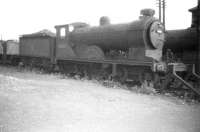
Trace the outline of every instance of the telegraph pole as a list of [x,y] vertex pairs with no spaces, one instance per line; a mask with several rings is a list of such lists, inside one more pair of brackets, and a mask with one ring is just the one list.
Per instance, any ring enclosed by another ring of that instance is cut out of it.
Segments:
[[162,3],[163,13],[162,11],[163,15],[162,17],[163,19],[164,31],[165,29],[165,12],[166,4],[165,0],[163,0]]
[[163,24],[164,28],[165,31],[165,12],[166,4],[165,0],[157,0],[158,4],[157,2],[158,6],[159,14],[159,22],[160,20]]
[[197,68],[196,68],[199,74],[200,74],[200,0],[198,0],[197,11],[197,33],[198,37],[197,35],[198,41],[198,46],[197,59],[197,65],[196,63]]
[[159,21],[163,21],[160,19],[162,19],[161,10],[161,0],[156,0],[158,1],[157,5],[158,3],[159,13]]

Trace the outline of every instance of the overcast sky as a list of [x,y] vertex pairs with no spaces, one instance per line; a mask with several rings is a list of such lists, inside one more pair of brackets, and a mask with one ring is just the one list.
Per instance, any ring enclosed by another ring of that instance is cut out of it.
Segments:
[[[19,35],[36,32],[43,29],[49,29],[55,32],[54,27],[55,25],[71,23],[72,22],[85,22],[91,25],[98,25],[100,15],[101,16],[108,16],[112,23],[118,23],[129,22],[138,19],[139,15],[141,9],[146,8],[151,8],[156,10],[156,17],[158,17],[158,9],[156,5],[156,0],[0,0],[1,4],[0,11],[0,33],[3,39],[17,39]],[[190,26],[191,22],[191,13],[188,12],[188,9],[193,7],[197,5],[197,0],[166,0],[167,5],[166,12],[166,29],[177,29],[186,28]]]

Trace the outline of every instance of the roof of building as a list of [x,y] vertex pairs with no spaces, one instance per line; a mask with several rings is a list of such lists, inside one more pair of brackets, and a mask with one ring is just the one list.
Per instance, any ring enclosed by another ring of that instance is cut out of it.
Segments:
[[188,10],[191,12],[197,11],[198,10],[198,6],[194,7]]
[[45,29],[44,29],[42,30],[41,31],[30,34],[25,34],[21,36],[24,37],[44,37],[45,36],[50,37],[54,37],[57,35],[49,30]]

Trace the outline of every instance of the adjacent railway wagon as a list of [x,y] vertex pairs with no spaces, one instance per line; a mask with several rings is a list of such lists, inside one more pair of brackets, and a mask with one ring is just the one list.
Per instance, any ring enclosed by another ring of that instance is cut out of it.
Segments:
[[0,41],[0,60],[3,60],[4,64],[5,62],[9,63],[11,62],[16,64],[19,60],[19,42],[18,42],[15,40],[8,40],[6,41]]

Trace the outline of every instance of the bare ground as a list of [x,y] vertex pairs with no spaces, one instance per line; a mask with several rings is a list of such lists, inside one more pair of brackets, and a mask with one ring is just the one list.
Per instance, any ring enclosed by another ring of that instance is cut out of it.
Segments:
[[200,132],[200,104],[195,103],[193,104],[188,104],[183,101],[173,97],[169,97],[158,95],[146,95],[132,92],[127,90],[116,88],[106,88],[97,82],[96,81],[76,80],[68,78],[64,78],[60,75],[46,74],[41,74],[38,72],[20,71],[15,68],[0,67],[0,132],[79,132]]

